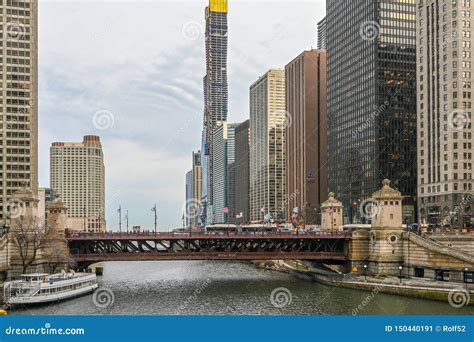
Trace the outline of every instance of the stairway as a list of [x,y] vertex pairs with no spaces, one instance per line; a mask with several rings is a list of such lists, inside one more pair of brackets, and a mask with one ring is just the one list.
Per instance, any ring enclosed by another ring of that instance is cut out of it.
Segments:
[[408,233],[409,241],[413,242],[419,246],[429,250],[436,253],[447,255],[466,262],[474,265],[474,255],[458,249],[444,245],[433,240],[422,237],[413,233]]

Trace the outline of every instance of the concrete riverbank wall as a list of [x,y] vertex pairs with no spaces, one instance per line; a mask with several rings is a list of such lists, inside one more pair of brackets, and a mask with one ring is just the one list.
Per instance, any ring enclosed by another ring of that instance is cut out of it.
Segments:
[[330,286],[335,286],[345,288],[356,289],[375,293],[382,293],[402,296],[447,302],[455,301],[457,296],[462,296],[464,301],[464,305],[474,305],[474,291],[466,288],[462,285],[448,284],[455,286],[442,285],[433,283],[429,284],[415,283],[417,282],[397,284],[384,282],[382,279],[378,280],[372,279],[366,282],[361,279],[353,280],[338,280],[328,277],[320,275],[312,275],[317,282]]

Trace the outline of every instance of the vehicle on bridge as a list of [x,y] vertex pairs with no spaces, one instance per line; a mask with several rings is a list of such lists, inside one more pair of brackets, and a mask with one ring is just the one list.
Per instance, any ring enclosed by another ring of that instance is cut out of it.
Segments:
[[212,224],[214,225],[209,225],[203,228],[203,232],[212,234],[215,233],[219,234],[220,233],[266,233],[277,232],[277,225],[270,225],[254,224],[246,225],[224,224]]
[[29,274],[25,274],[21,276],[21,280],[12,281],[4,283],[4,297],[5,303],[8,307],[22,305],[27,305],[44,304],[68,299],[89,293],[95,290],[98,286],[95,274],[87,273],[78,273],[72,272],[68,273],[63,271],[62,273],[54,274],[41,273]]

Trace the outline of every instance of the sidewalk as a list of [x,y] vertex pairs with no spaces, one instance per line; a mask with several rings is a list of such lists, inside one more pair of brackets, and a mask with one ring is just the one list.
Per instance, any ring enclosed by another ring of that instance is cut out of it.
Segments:
[[470,293],[474,293],[474,285],[470,284],[450,282],[444,282],[426,278],[402,278],[401,280],[397,277],[377,278],[368,276],[366,281],[364,276],[357,276],[356,279],[350,280],[342,280],[340,281],[346,283],[376,285],[389,286],[408,288],[431,289],[449,291],[453,289],[467,289]]
[[461,301],[463,305],[474,305],[474,286],[470,284],[467,288],[465,283],[444,282],[437,281],[430,279],[416,279],[418,278],[402,279],[401,283],[399,277],[389,277],[381,279],[368,276],[366,281],[364,276],[359,276],[349,279],[340,279],[336,280],[329,277],[318,276],[313,275],[317,281],[327,285],[369,291],[373,293],[383,293],[418,298],[447,302],[456,304],[456,301]]

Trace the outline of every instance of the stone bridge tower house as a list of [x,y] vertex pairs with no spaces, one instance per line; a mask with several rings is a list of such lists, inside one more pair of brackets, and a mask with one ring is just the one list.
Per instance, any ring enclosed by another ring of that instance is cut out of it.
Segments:
[[[22,259],[20,255],[20,250],[15,242],[15,236],[24,238],[33,239],[32,234],[29,233],[27,227],[33,225],[33,218],[38,217],[38,205],[39,201],[35,195],[25,182],[20,189],[13,193],[12,198],[8,203],[7,212],[7,219],[10,223],[10,231],[8,235],[8,243],[7,250],[9,267],[9,277],[18,277],[22,272]],[[23,254],[31,255],[33,252],[32,248],[28,248],[23,251]],[[36,265],[31,265],[31,271],[37,271]]]
[[48,224],[50,227],[50,234],[52,238],[59,239],[65,242],[65,230],[67,226],[67,209],[61,199],[59,194],[56,194],[54,200],[49,204],[47,208],[48,216],[47,215]]
[[44,252],[44,257],[49,268],[44,270],[52,274],[60,270],[69,268],[70,261],[69,252],[65,236],[65,230],[67,226],[67,209],[61,199],[60,195],[56,194],[54,200],[48,205],[47,212],[47,222],[49,229],[47,237],[46,236],[47,241]]
[[[48,207],[48,220],[47,227],[42,213],[38,213],[38,200],[29,187],[24,186],[15,193],[10,201],[9,214],[11,225],[8,241],[10,278],[16,278],[23,272],[22,268],[22,258],[20,254],[20,248],[15,242],[16,239],[29,239],[30,243],[28,248],[23,250],[23,254],[29,259],[35,255],[34,260],[26,270],[28,273],[35,272],[45,272],[49,273],[63,269],[68,266],[69,262],[67,243],[65,239],[65,233],[67,214],[66,208],[58,196],[51,203]],[[42,241],[40,244],[31,242],[35,240]]]
[[402,219],[402,203],[403,197],[400,192],[390,187],[390,181],[386,179],[383,182],[383,187],[372,195],[373,202],[372,214],[372,222],[369,234],[369,273],[376,275],[399,275],[399,268],[403,263],[403,247],[402,236],[403,232]]
[[26,182],[20,189],[13,193],[12,199],[9,201],[7,209],[8,213],[8,220],[13,221],[21,217],[38,217],[38,205],[39,201],[37,197],[28,186]]
[[335,199],[333,191],[328,194],[328,200],[322,203],[321,208],[321,226],[322,230],[327,231],[336,232],[339,228],[339,227],[343,225],[343,207],[341,202]]

